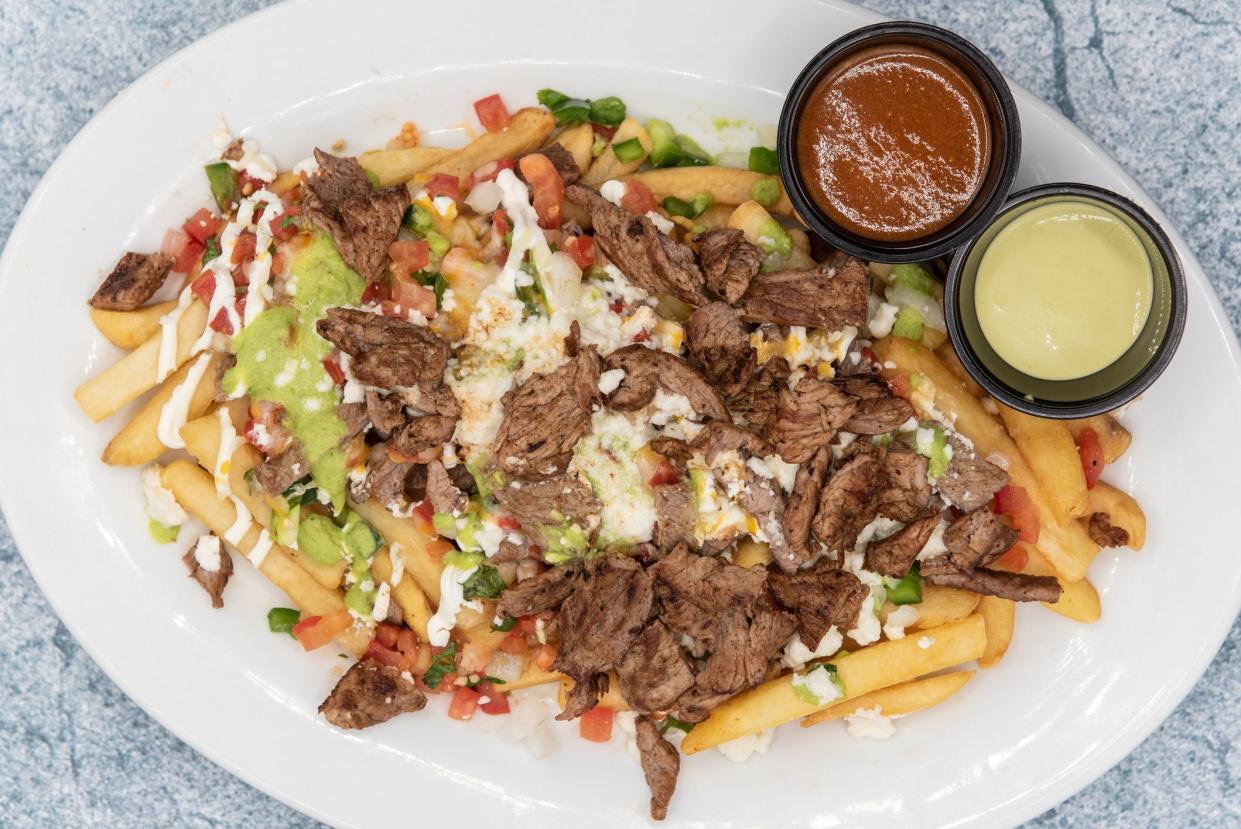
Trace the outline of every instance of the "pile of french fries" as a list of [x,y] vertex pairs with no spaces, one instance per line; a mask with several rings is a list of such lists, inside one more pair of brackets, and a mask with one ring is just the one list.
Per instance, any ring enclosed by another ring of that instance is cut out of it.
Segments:
[[[1006,467],[1012,483],[1027,490],[1042,523],[1038,542],[1026,546],[1025,573],[1056,576],[1064,592],[1050,609],[1077,622],[1093,622],[1101,616],[1099,593],[1085,576],[1099,549],[1085,528],[1092,513],[1104,512],[1129,534],[1131,548],[1142,549],[1146,517],[1134,498],[1102,481],[1088,490],[1074,440],[1081,429],[1094,429],[1109,464],[1126,452],[1131,436],[1115,418],[1105,415],[1078,421],[1043,421],[997,404],[969,378],[947,342],[934,350],[906,340],[886,339],[873,345],[887,379],[918,377],[913,402],[921,418],[945,415],[981,456]],[[830,660],[846,690],[843,697],[819,708],[794,692],[790,674],[779,675],[723,704],[686,736],[680,749],[688,755],[799,718],[804,727],[849,716],[860,709],[878,707],[885,716],[904,716],[947,700],[976,675],[969,662],[988,669],[1001,661],[1014,635],[1014,602],[925,584],[916,622],[899,638],[856,649]],[[463,148],[406,147],[365,152],[358,160],[384,186],[408,182],[412,188],[436,173],[456,174],[465,186],[474,169],[557,142],[574,155],[588,185],[632,177],[646,185],[658,201],[670,195],[689,201],[704,191],[712,194],[715,204],[691,223],[699,227],[738,227],[756,243],[761,225],[772,217],[796,218],[786,195],[768,210],[749,198],[759,173],[723,167],[689,167],[638,172],[643,159],[621,163],[609,147],[595,158],[590,124],[555,131],[554,117],[541,108],[516,111],[507,129],[481,135]],[[158,436],[159,415],[175,388],[185,382],[194,356],[189,352],[206,327],[207,308],[196,299],[176,324],[175,370],[165,380],[158,377],[162,317],[176,304],[168,301],[129,312],[91,310],[91,319],[107,340],[129,353],[75,391],[78,404],[94,422],[106,419],[146,395],[144,402],[108,444],[101,459],[111,465],[138,466],[162,459],[169,450]],[[188,423],[179,431],[187,454],[163,466],[162,481],[187,511],[222,537],[238,516],[234,501],[218,493],[213,470],[227,468],[231,494],[253,514],[254,525],[233,547],[245,556],[271,527],[272,512],[263,496],[253,492],[244,477],[262,458],[243,441],[228,459],[219,458],[222,433],[217,407],[225,405],[234,430],[244,430],[249,400],[215,403],[216,354],[190,399]],[[392,575],[391,550],[403,561],[405,575],[391,592],[411,628],[426,642],[427,624],[440,600],[441,555],[451,547],[417,516],[400,517],[377,502],[349,504],[388,544],[374,556],[374,577],[386,580]],[[307,616],[343,613],[344,562],[327,567],[297,551],[275,544],[257,568]],[[458,632],[465,640],[493,650],[505,634],[491,630],[492,606],[481,613],[465,610],[458,618]],[[567,691],[568,678],[542,669],[531,661],[521,679],[506,685],[504,691],[557,681]],[[739,546],[733,561],[744,567],[771,561],[765,545],[748,541]],[[649,153],[651,140],[638,120],[628,118],[618,127],[614,142],[636,138]],[[807,234],[790,227],[794,250],[791,267],[812,265]],[[365,651],[370,632],[355,625],[338,642],[355,655]],[[613,692],[601,704],[624,709],[624,700]],[[566,203],[566,217],[589,223]]]

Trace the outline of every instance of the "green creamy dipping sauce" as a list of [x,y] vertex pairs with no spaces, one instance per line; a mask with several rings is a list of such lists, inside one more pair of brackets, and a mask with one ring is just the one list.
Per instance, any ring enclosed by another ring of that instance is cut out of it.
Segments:
[[1031,209],[1008,224],[991,242],[978,265],[974,297],[978,321],[985,338],[999,356],[1012,367],[1033,377],[1054,381],[1071,380],[1097,373],[1119,359],[1139,337],[1150,313],[1153,290],[1153,268],[1141,240],[1129,226],[1107,208],[1094,203],[1068,198]]
[[315,325],[329,307],[359,305],[365,281],[344,263],[329,236],[318,234],[295,258],[289,282],[292,306],[275,306],[260,313],[235,339],[237,364],[225,374],[222,383],[225,393],[234,394],[240,386],[253,400],[277,403],[285,409],[285,423],[300,442],[317,486],[329,495],[335,512],[339,513],[345,507],[348,472],[342,442],[347,428],[337,413],[337,388],[321,362],[333,351],[333,346],[318,335]]

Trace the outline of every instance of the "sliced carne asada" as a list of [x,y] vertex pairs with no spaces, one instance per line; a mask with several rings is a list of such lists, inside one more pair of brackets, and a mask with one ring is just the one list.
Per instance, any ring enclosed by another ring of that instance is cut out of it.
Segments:
[[578,570],[573,566],[559,566],[550,568],[536,576],[508,587],[501,595],[497,602],[496,613],[501,616],[518,617],[557,609],[573,590],[574,586],[573,578]]
[[336,408],[337,415],[345,425],[345,434],[340,441],[342,446],[351,442],[357,437],[367,431],[371,424],[365,402],[340,403]]
[[94,294],[89,303],[92,307],[103,310],[130,311],[141,307],[161,288],[174,262],[173,257],[165,253],[143,254],[128,251],[122,257]]
[[423,464],[411,464],[404,480],[404,490],[405,500],[409,503],[417,503],[425,499],[427,494],[427,466]]
[[764,598],[754,604],[751,615],[738,608],[726,610],[721,616],[710,648],[711,653],[695,680],[695,687],[680,700],[680,718],[699,723],[720,702],[763,681],[771,663],[794,631],[795,625],[791,615],[774,607]]
[[548,374],[534,375],[506,393],[502,399],[504,416],[496,438],[494,455],[500,472],[521,478],[531,478],[554,475],[564,471],[572,458],[573,446],[589,431],[593,400],[580,400],[579,391],[593,389],[594,399],[598,397],[599,358],[594,349],[582,349],[576,357]]
[[439,385],[434,387],[414,386],[402,389],[401,398],[404,404],[416,415],[424,415],[433,414],[454,418],[458,418],[460,414],[460,403],[447,385]]
[[701,369],[705,377],[727,398],[743,392],[758,368],[755,350],[736,310],[723,302],[713,302],[698,309],[690,316],[685,325],[686,346],[692,359]]
[[316,323],[318,334],[351,356],[351,371],[360,383],[381,388],[424,385],[430,388],[440,384],[450,352],[448,344],[424,326],[416,325],[405,320],[355,309],[335,307],[327,309],[325,317]]
[[988,565],[1012,547],[1018,538],[1018,533],[1001,520],[996,514],[985,508],[981,508],[954,520],[944,532],[944,544],[948,548],[950,561],[960,569],[969,570]]
[[778,603],[795,614],[798,634],[805,645],[813,650],[832,626],[836,626],[842,633],[853,628],[863,603],[869,594],[868,588],[852,573],[836,568],[834,563],[826,559],[822,559],[809,569],[793,574],[771,573],[768,582]]
[[691,248],[670,238],[658,230],[648,217],[631,214],[609,202],[593,189],[580,185],[573,185],[566,188],[565,199],[590,213],[595,242],[612,262],[616,264],[632,283],[651,293],[670,294],[691,305],[703,305],[708,301],[703,290],[704,279]]
[[942,520],[942,513],[938,510],[932,510],[921,516],[914,519],[903,528],[895,533],[881,540],[871,542],[868,546],[865,555],[865,569],[899,580],[907,574],[919,553],[925,546]]
[[384,396],[373,390],[368,390],[365,395],[365,403],[366,413],[370,421],[372,428],[379,440],[388,440],[405,425],[408,419],[404,413],[404,402],[401,396],[395,394]]
[[832,551],[852,549],[861,530],[878,515],[877,494],[882,473],[882,462],[875,452],[858,452],[832,474],[820,495],[819,504],[812,527],[813,534]]
[[687,442],[680,439],[663,436],[652,438],[648,445],[651,449],[668,460],[680,473],[684,472],[685,465],[693,455]]
[[477,482],[473,475],[465,464],[459,463],[450,466],[446,466],[447,472],[452,483],[460,490],[468,495],[473,495],[478,493],[478,487]]
[[468,502],[468,497],[453,482],[443,464],[438,460],[433,460],[426,464],[426,497],[430,502],[435,513],[455,514],[463,510]]
[[[545,156],[552,164],[566,186],[572,185],[578,181],[582,173],[572,153],[562,145],[553,143],[518,157],[514,162],[520,162],[521,157],[537,154]],[[517,177],[524,182],[525,178],[521,171],[520,163],[516,163],[514,167],[514,172]]]
[[904,522],[912,521],[926,510],[931,498],[931,488],[927,474],[928,458],[899,442],[893,442],[889,447],[884,458],[881,488],[877,497],[879,513],[893,520]]
[[340,729],[363,729],[389,720],[402,713],[419,711],[426,706],[427,698],[412,679],[406,679],[398,667],[380,664],[371,660],[364,660],[356,663],[344,674],[318,709],[328,722]]
[[695,238],[702,270],[709,291],[729,303],[734,304],[741,299],[754,276],[759,272],[764,257],[761,249],[749,242],[742,230],[722,227],[708,230]]
[[984,595],[991,595],[1016,601],[1038,601],[1054,603],[1060,599],[1061,587],[1054,576],[1038,576],[1000,571],[981,567],[973,570],[963,570],[955,566],[946,554],[922,562],[920,574],[924,581],[940,586],[953,587]]
[[674,794],[679,770],[679,751],[661,735],[658,728],[651,719],[641,715],[635,722],[636,739],[640,760],[646,781],[651,792],[650,813],[653,820],[662,820],[666,818],[668,806]]
[[1088,525],[1088,533],[1090,538],[1101,547],[1123,547],[1129,545],[1130,535],[1124,528],[1114,526],[1110,522],[1110,514],[1103,512],[1096,512],[1091,515]]
[[389,454],[387,444],[378,444],[371,449],[367,464],[365,475],[361,481],[351,485],[350,496],[357,502],[376,500],[385,505],[399,501],[405,496],[407,479],[415,464],[394,461]]
[[590,518],[599,513],[601,507],[589,484],[575,474],[568,472],[546,478],[530,480],[515,480],[496,488],[493,494],[502,507],[520,523],[520,532],[532,543],[546,550],[552,546],[544,530],[576,523],[585,531],[592,525]]
[[769,322],[788,325],[822,328],[833,332],[848,325],[863,326],[868,321],[870,281],[865,265],[855,258],[839,254],[819,267],[760,273],[754,276],[737,306],[746,322]]
[[622,369],[625,374],[619,385],[606,401],[607,407],[620,411],[634,411],[647,405],[654,399],[657,389],[661,386],[667,393],[683,395],[697,413],[705,417],[722,421],[730,421],[729,412],[719,392],[697,370],[675,355],[648,348],[640,344],[633,344],[616,350],[608,354],[604,361],[607,370]]
[[714,421],[707,423],[688,445],[691,453],[701,453],[708,465],[712,465],[720,454],[732,451],[743,453],[743,457],[749,456],[764,457],[774,453],[774,448],[763,438],[751,431],[726,421]]
[[792,573],[812,557],[813,552],[810,545],[810,528],[818,507],[819,497],[831,459],[831,447],[823,447],[810,460],[799,467],[792,490],[789,494],[782,516],[785,544],[781,549],[787,554],[775,556],[775,547],[771,548],[775,562],[785,573]]
[[310,472],[310,465],[296,441],[292,446],[279,454],[268,458],[254,467],[255,480],[269,496],[278,496],[294,483]]
[[737,497],[738,505],[753,515],[761,532],[766,538],[773,560],[792,560],[800,555],[791,547],[785,535],[783,520],[785,501],[779,485],[774,480],[760,476],[747,466],[744,473],[744,483]]
[[852,415],[857,405],[857,400],[826,380],[808,375],[801,378],[793,389],[785,388],[780,390],[776,409],[766,426],[763,434],[774,446],[782,458],[788,463],[803,463],[811,458],[818,450],[831,443],[836,433]]
[[425,462],[439,455],[444,444],[451,440],[456,424],[456,419],[435,415],[427,415],[419,417],[411,418],[392,436],[389,446],[402,457],[413,459],[418,462]]
[[396,238],[404,212],[409,203],[408,191],[400,185],[377,191],[373,190],[361,165],[352,157],[333,157],[316,148],[315,156],[320,168],[318,174],[307,177],[303,195],[304,213],[312,223],[332,236],[343,260],[369,282],[378,281],[388,260],[387,248]]
[[869,436],[885,434],[895,430],[915,415],[914,409],[907,401],[892,394],[886,382],[874,376],[857,375],[837,377],[833,382],[847,393],[858,399],[858,405],[849,419],[842,427],[844,431]]
[[743,568],[713,557],[693,554],[683,545],[678,547],[668,556],[649,569],[655,579],[654,588],[661,604],[661,617],[675,631],[689,636],[706,645],[714,638],[715,623],[721,613],[730,608],[748,609],[762,593],[767,576],[762,568]]
[[[208,595],[214,610],[224,607],[222,594],[233,572],[233,562],[230,554],[219,539],[214,536],[208,535],[202,537],[183,555],[182,560],[188,569],[190,577],[196,581]],[[199,562],[198,546],[205,543],[212,544],[218,552],[218,566],[213,570],[209,570]]]
[[743,389],[736,394],[729,397],[727,403],[731,411],[743,416],[748,427],[761,434],[767,427],[776,410],[780,391],[786,388],[791,370],[786,360],[775,356],[762,364]]
[[949,435],[949,443],[954,449],[945,474],[938,478],[936,484],[941,494],[953,505],[965,512],[972,512],[986,505],[996,493],[1008,483],[1009,479],[1007,472],[996,465],[979,457],[976,452],[954,435]]
[[679,544],[685,543],[692,544],[694,540],[694,531],[697,515],[693,491],[688,482],[681,480],[674,483],[653,487],[656,520],[653,540],[660,553],[667,553]]
[[694,685],[694,673],[688,659],[668,626],[658,618],[650,622],[636,638],[616,669],[617,683],[622,696],[633,709],[641,713],[664,712],[671,709],[679,698]]

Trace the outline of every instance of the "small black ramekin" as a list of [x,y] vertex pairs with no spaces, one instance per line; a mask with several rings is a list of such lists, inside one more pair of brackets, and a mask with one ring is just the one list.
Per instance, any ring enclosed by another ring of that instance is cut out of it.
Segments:
[[[917,22],[899,21],[876,24],[856,30],[828,45],[809,62],[795,80],[784,102],[778,127],[777,150],[783,184],[796,211],[811,230],[837,248],[866,260],[894,263],[925,261],[952,251],[982,230],[1005,203],[1020,162],[1021,132],[1017,108],[1008,85],[995,65],[968,41],[945,29]],[[990,161],[981,189],[959,217],[945,227],[924,237],[899,241],[875,240],[855,234],[837,225],[817,206],[802,178],[797,159],[797,129],[803,105],[823,75],[849,55],[860,50],[887,44],[915,45],[937,53],[962,71],[980,93],[988,118],[991,138]]]
[[[1071,183],[1050,183],[1029,188],[1013,195],[988,227],[954,256],[945,284],[944,309],[949,337],[964,367],[988,394],[1008,406],[1039,417],[1063,419],[1086,417],[1111,411],[1133,400],[1153,383],[1168,365],[1180,342],[1186,320],[1187,292],[1184,274],[1176,251],[1164,231],[1144,209],[1118,194],[1090,185]],[[1032,377],[1007,364],[987,342],[977,318],[974,290],[978,267],[989,244],[1013,219],[1038,206],[1065,199],[1090,203],[1105,209],[1124,222],[1142,241],[1151,265],[1153,280],[1151,307],[1145,326],[1132,346],[1111,365],[1086,377],[1055,381]]]

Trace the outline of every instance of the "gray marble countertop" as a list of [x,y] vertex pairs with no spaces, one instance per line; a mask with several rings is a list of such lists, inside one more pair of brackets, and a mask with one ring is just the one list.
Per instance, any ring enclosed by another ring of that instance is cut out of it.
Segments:
[[[987,51],[1009,76],[1052,103],[1111,152],[1156,200],[1184,234],[1222,298],[1234,327],[1241,323],[1241,11],[1238,0],[954,0],[950,2],[872,0],[866,4],[892,16],[919,19],[954,29]],[[62,625],[33,581],[0,521],[0,827],[308,827],[320,825],[260,793],[193,751],[140,710],[99,670]],[[69,139],[111,98],[148,68],[217,27],[265,5],[264,0],[202,0],[174,4],[151,0],[0,0],[0,241],[5,241],[28,195]],[[1241,627],[1238,623],[1196,688],[1166,722],[1127,759],[1079,794],[1028,824],[1035,827],[1241,827]]]

